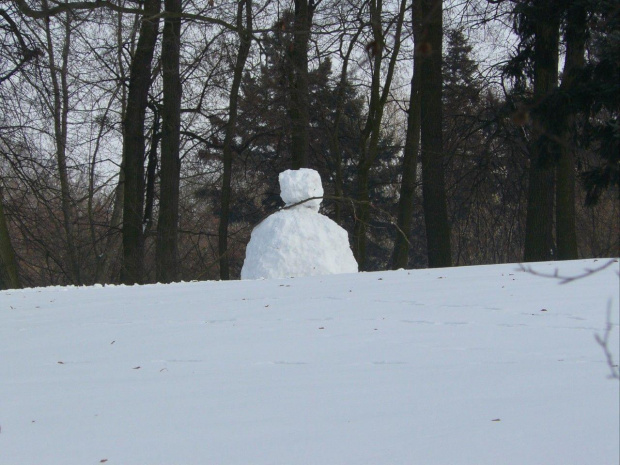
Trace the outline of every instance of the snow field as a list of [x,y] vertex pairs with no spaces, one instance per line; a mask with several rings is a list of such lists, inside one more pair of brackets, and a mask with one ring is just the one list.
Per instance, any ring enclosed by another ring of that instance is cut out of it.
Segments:
[[[619,451],[619,382],[608,378],[609,368],[594,335],[604,333],[609,305],[613,324],[609,348],[618,362],[618,262],[603,271],[568,284],[526,273],[511,265],[336,275],[277,280],[210,282],[125,287],[51,288],[0,292],[0,464],[354,464],[617,464]],[[604,262],[591,260],[533,265],[538,272],[575,275]]]

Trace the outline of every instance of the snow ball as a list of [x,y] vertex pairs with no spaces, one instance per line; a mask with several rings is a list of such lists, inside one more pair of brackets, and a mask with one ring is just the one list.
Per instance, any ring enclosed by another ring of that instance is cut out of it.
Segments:
[[[314,197],[322,197],[324,193],[319,173],[315,170],[306,168],[302,168],[297,170],[288,170],[284,171],[279,174],[279,181],[281,192],[281,197],[287,206],[295,204]],[[297,207],[308,208],[318,212],[321,203],[321,199],[312,199],[301,204]]]
[[345,273],[356,273],[359,268],[350,248],[347,232],[328,217],[307,208],[282,209],[268,217],[253,230],[246,252],[246,257],[241,272],[241,279],[280,278],[322,275]]
[[[246,256],[241,272],[241,279],[279,278],[348,273],[356,273],[359,269],[350,247],[347,232],[332,220],[318,212],[321,202],[320,198],[305,202],[292,208],[285,208],[271,215],[253,229],[250,241],[246,249]],[[279,176],[282,198],[288,207],[310,198],[324,196],[319,173],[313,169],[285,170]]]

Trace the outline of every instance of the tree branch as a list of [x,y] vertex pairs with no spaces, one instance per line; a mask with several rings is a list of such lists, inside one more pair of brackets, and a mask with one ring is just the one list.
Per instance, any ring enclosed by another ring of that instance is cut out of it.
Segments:
[[[60,14],[67,11],[87,11],[102,8],[106,8],[116,12],[143,15],[145,11],[141,8],[121,6],[109,0],[82,1],[63,3],[58,3],[54,2],[56,6],[40,10],[32,9],[25,0],[13,0],[21,12],[28,17],[36,19],[47,18]],[[162,18],[179,18],[219,25],[232,31],[236,30],[235,26],[217,18],[197,14],[187,13],[177,13],[163,12],[157,15],[144,18],[150,20]]]
[[593,268],[588,268],[582,273],[578,275],[570,276],[560,275],[557,267],[552,274],[546,273],[541,273],[534,270],[530,265],[526,266],[520,263],[520,270],[531,274],[536,276],[548,278],[554,278],[560,280],[560,284],[566,284],[576,280],[584,278],[610,267],[613,263],[617,263],[619,261],[616,259],[611,259],[599,267]]

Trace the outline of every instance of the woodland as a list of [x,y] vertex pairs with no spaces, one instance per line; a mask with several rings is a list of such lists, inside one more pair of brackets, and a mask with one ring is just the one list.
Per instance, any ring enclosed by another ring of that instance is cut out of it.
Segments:
[[314,168],[321,174],[325,191],[322,212],[347,230],[360,271],[575,259],[620,256],[620,1],[614,0],[3,0],[0,4],[0,289],[55,285],[130,284],[238,278],[252,227],[281,207],[277,174],[285,169]]

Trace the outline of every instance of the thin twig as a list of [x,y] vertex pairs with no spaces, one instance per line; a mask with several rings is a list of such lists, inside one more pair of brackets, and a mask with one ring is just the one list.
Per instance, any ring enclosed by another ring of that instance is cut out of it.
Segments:
[[[595,334],[595,340],[601,347],[605,355],[610,372],[609,379],[616,379],[620,380],[620,374],[618,366],[614,361],[614,357],[609,345],[611,335],[614,325],[612,322],[612,301],[608,300],[606,326],[603,335]],[[553,274],[541,273],[536,271],[530,266],[520,265],[520,270],[536,276],[547,278],[552,278],[560,280],[560,284],[564,284],[590,276],[603,270],[618,262],[618,259],[611,259],[602,265],[596,268],[588,268],[582,273],[577,275],[569,276],[560,275],[557,267]]]
[[609,341],[612,330],[614,325],[611,320],[611,310],[612,306],[611,300],[608,302],[606,328],[602,337],[599,333],[595,335],[595,339],[602,348],[606,358],[610,371],[609,379],[616,379],[620,380],[620,374],[618,366],[619,365],[614,362],[613,355],[609,347]]
[[592,275],[605,269],[609,267],[614,263],[618,263],[618,259],[611,259],[597,268],[586,268],[584,272],[578,275],[569,276],[561,275],[558,268],[555,269],[554,273],[551,274],[547,273],[543,273],[536,271],[530,266],[525,266],[524,264],[520,264],[520,270],[539,277],[552,278],[560,280],[560,284],[566,284],[576,280],[584,278]]

